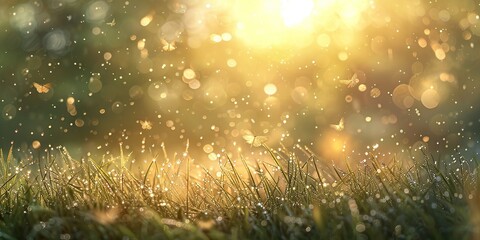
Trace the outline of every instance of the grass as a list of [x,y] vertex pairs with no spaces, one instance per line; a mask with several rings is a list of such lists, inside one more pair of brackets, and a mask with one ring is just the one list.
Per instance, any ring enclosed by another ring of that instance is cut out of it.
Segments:
[[318,158],[306,147],[272,149],[264,145],[263,149],[270,155],[270,160],[251,163],[240,156],[236,159],[227,156],[219,163],[218,172],[193,165],[187,149],[184,154],[169,157],[164,148],[162,156],[155,156],[143,167],[133,164],[129,156],[121,152],[117,158],[75,160],[71,158],[67,151],[60,149],[58,154],[47,153],[44,157],[32,159],[13,159],[11,150],[7,153],[0,153],[0,239],[454,239],[480,239],[480,197],[478,193],[480,179],[476,160],[458,159],[449,163],[437,161],[422,149],[417,150],[423,157],[414,159],[393,159],[386,162],[380,161],[373,153],[364,163],[338,168]]

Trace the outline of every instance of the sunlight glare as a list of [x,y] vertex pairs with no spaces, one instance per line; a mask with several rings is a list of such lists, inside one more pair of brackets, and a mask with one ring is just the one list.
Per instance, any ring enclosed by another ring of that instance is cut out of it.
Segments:
[[[236,28],[234,34],[249,45],[256,48],[264,48],[277,47],[291,49],[299,49],[304,48],[315,42],[314,32],[319,31],[324,32],[322,36],[327,36],[332,37],[330,32],[335,32],[342,44],[350,45],[354,39],[350,39],[352,35],[352,30],[361,29],[365,26],[366,20],[362,18],[364,12],[373,4],[366,0],[267,0],[263,1],[249,0],[231,0],[235,4],[231,11],[231,15],[235,22]],[[326,39],[322,38],[316,40],[321,42],[321,46],[330,45],[331,39]]]
[[286,27],[291,27],[297,25],[303,22],[306,18],[310,16],[314,5],[312,0],[282,0],[281,5],[281,13],[283,21]]

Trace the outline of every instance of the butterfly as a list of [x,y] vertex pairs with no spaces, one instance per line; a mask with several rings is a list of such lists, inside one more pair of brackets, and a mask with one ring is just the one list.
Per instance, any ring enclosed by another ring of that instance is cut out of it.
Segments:
[[341,118],[338,124],[330,124],[330,127],[338,131],[342,131],[344,128],[344,118]]
[[360,81],[356,73],[354,73],[354,75],[350,78],[352,79],[346,80],[340,80],[340,83],[347,85],[348,88],[351,88],[356,86],[359,82]]
[[147,130],[151,130],[152,128],[152,124],[151,122],[146,120],[144,121],[140,120],[140,122],[142,129]]
[[44,85],[34,82],[33,81],[33,85],[36,89],[38,93],[48,93],[52,87],[52,84],[50,83],[44,84]]
[[245,131],[245,135],[243,135],[243,139],[246,140],[247,143],[254,147],[258,147],[267,142],[268,138],[265,136],[259,136],[253,135],[249,130]]
[[106,24],[112,27],[116,25],[116,21],[114,18],[111,22],[107,22]]
[[163,44],[163,47],[162,47],[164,51],[172,51],[176,49],[175,42],[176,41],[169,42],[164,39],[161,39],[161,43]]

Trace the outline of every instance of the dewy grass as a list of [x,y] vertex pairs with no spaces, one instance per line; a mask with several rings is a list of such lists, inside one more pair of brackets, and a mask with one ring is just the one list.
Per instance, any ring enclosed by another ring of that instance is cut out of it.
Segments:
[[64,150],[60,150],[60,154],[51,154],[39,159],[13,159],[11,150],[6,154],[0,153],[0,239],[247,239],[478,239],[480,235],[480,200],[478,189],[480,179],[476,160],[459,159],[450,163],[438,162],[424,151],[421,159],[394,159],[388,162],[380,162],[373,153],[365,163],[352,165],[339,169],[319,159],[307,148],[296,147],[290,150],[283,148],[275,150],[263,145],[264,150],[270,155],[271,162],[248,162],[240,155],[237,160],[227,156],[219,165],[220,173],[214,173],[204,168],[201,174],[193,174],[188,149],[181,155],[174,156],[172,162],[163,148],[163,157],[156,156],[143,168],[136,168],[122,150],[118,158],[75,160]]

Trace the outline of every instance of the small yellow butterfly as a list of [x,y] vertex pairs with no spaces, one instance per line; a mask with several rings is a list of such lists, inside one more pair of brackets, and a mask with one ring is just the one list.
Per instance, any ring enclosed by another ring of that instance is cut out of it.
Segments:
[[356,73],[354,73],[354,75],[350,78],[352,79],[346,80],[340,80],[340,83],[347,85],[348,88],[351,88],[356,86],[359,82],[360,81]]
[[176,49],[175,42],[176,41],[169,42],[162,38],[161,41],[161,42],[163,46],[164,47],[162,47],[164,51],[172,51]]
[[116,25],[116,21],[114,18],[111,22],[107,22],[106,24],[112,27]]
[[53,84],[49,83],[43,85],[35,82],[33,82],[33,86],[35,87],[37,92],[40,93],[48,93],[52,87],[52,85]]
[[259,136],[253,135],[250,131],[246,130],[245,133],[245,135],[243,135],[243,139],[246,140],[247,143],[254,147],[258,147],[263,145],[269,139],[265,136]]
[[339,122],[338,124],[330,124],[330,128],[331,127],[336,130],[338,131],[342,131],[344,128],[344,118],[342,117]]
[[147,130],[151,130],[152,128],[152,124],[151,122],[146,120],[144,121],[140,120],[139,122],[140,122],[142,129]]

